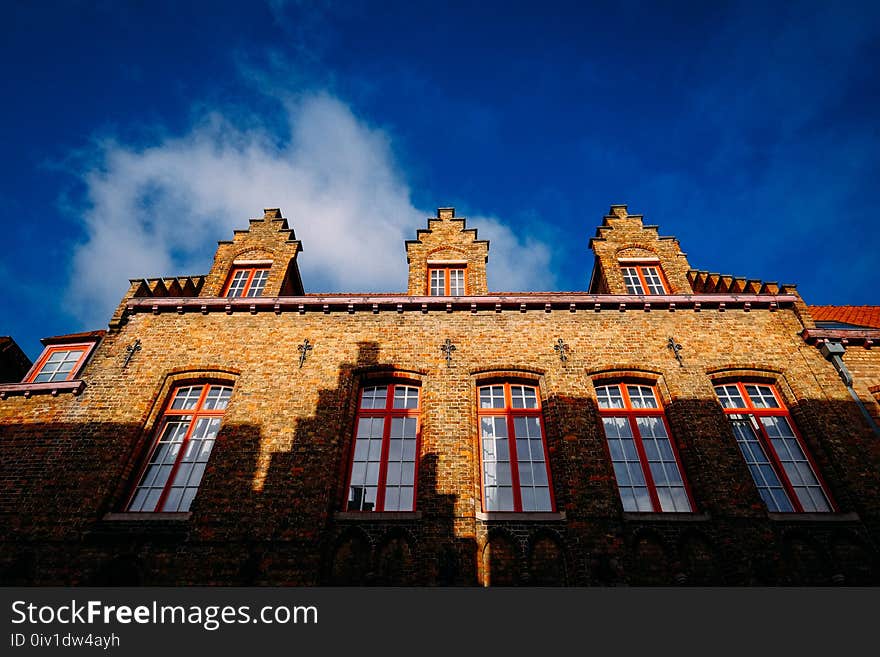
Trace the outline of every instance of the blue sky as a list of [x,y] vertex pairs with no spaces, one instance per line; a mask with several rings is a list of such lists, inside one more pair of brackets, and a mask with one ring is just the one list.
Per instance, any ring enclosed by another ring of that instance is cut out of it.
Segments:
[[453,206],[491,241],[489,276],[492,290],[585,290],[593,263],[587,244],[610,204],[623,203],[681,241],[693,267],[796,284],[809,304],[875,304],[880,225],[873,215],[879,204],[880,6],[876,3],[679,3],[263,2],[4,2],[0,8],[0,58],[5,101],[0,106],[0,197],[5,240],[0,269],[7,286],[0,334],[11,334],[32,358],[40,352],[39,337],[104,327],[131,277],[206,273],[217,242],[268,207],[281,207],[305,245],[300,262],[307,291],[402,291],[406,284],[403,244],[439,206]]

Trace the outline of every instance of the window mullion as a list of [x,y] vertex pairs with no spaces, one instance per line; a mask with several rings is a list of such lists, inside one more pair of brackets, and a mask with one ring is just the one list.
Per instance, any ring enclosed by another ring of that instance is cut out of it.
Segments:
[[514,507],[514,511],[522,512],[522,503],[519,479],[518,464],[518,455],[516,447],[516,442],[514,416],[512,411],[509,407],[506,411],[506,419],[508,427],[508,436],[510,456],[511,474]]
[[642,469],[644,479],[647,486],[653,509],[656,512],[662,510],[660,504],[646,454],[644,448],[640,431],[638,427],[636,412],[631,411],[627,414]]
[[803,512],[803,508],[799,499],[790,481],[782,463],[771,441],[764,425],[760,420],[761,414],[754,412],[759,431],[760,438],[770,459],[787,494],[793,507],[796,512]]
[[247,280],[243,288],[241,293],[241,297],[246,297],[250,289],[256,272],[256,268],[249,269],[249,271]]
[[376,506],[376,511],[384,511],[384,502],[386,483],[388,460],[388,456],[390,444],[390,432],[392,421],[392,414],[386,412],[383,417],[383,432],[378,479]]
[[[200,416],[199,411],[202,407],[206,397],[210,388],[210,384],[204,384],[203,389],[201,393],[191,416],[190,425],[187,429],[186,433],[181,441],[180,448],[176,457],[175,462],[164,485],[162,493],[153,511],[161,511],[166,500],[170,492],[175,477],[185,453],[192,433],[196,426]],[[173,405],[173,395],[169,405]],[[161,434],[157,439],[157,441],[161,439]]]
[[651,294],[650,288],[647,283],[647,281],[643,270],[643,266],[637,265],[635,268],[643,289],[643,293],[647,295]]

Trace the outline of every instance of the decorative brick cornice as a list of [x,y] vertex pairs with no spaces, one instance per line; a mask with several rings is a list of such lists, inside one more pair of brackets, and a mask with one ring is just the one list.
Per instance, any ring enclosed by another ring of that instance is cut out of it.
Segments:
[[662,295],[650,296],[628,295],[601,295],[585,293],[555,293],[551,292],[457,297],[413,296],[390,294],[315,295],[282,297],[230,298],[136,298],[128,300],[124,314],[147,313],[207,313],[218,312],[234,313],[285,312],[304,313],[405,312],[475,312],[479,310],[503,311],[620,312],[643,312],[691,310],[697,312],[711,310],[721,311],[766,309],[773,311],[781,307],[792,306],[798,299],[793,295]]
[[20,396],[29,397],[33,395],[48,395],[56,396],[60,393],[70,392],[75,395],[80,394],[85,387],[85,382],[82,380],[72,380],[67,381],[36,383],[24,383],[6,384],[0,385],[0,400],[5,399],[10,396]]
[[863,345],[867,347],[880,344],[880,329],[867,329],[857,330],[835,329],[805,329],[801,332],[801,336],[807,343],[814,344],[821,344],[826,341],[839,341],[845,345]]

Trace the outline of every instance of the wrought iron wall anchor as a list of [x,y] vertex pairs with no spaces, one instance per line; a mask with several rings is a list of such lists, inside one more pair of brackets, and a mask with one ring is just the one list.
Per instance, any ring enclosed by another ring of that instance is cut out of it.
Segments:
[[300,352],[299,365],[301,369],[308,355],[308,352],[312,350],[313,346],[310,344],[308,339],[306,338],[302,344],[297,346],[297,350]]
[[135,342],[125,347],[126,355],[122,367],[123,371],[127,367],[133,358],[136,353],[141,350],[141,343],[139,337]]
[[444,352],[447,363],[447,367],[451,367],[452,354],[456,349],[456,345],[452,344],[450,339],[447,338],[444,344],[440,346],[440,350]]
[[679,352],[683,349],[682,345],[678,343],[671,336],[668,339],[667,347],[673,351],[673,355],[679,363],[680,367],[683,367],[683,361],[681,356]]
[[567,353],[569,350],[569,345],[565,344],[563,339],[559,338],[554,346],[554,349],[558,354],[561,361],[564,362],[568,359]]

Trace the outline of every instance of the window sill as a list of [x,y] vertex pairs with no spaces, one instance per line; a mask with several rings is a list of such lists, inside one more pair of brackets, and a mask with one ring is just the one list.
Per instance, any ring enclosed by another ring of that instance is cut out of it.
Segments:
[[483,521],[505,521],[524,522],[547,521],[563,521],[567,518],[565,512],[483,512],[477,511],[476,518]]
[[334,519],[340,521],[377,521],[400,520],[420,520],[423,514],[419,511],[405,512],[407,511],[397,512],[383,512],[361,511],[347,511],[345,512],[338,512],[334,513]]
[[842,513],[836,513],[832,512],[826,513],[788,513],[768,512],[768,516],[771,520],[779,522],[860,522],[858,514],[854,512]]
[[187,521],[192,517],[192,512],[112,512],[105,514],[102,518],[103,521],[146,521],[150,522],[159,521],[169,521],[182,522]]
[[75,395],[80,394],[85,386],[85,381],[81,380],[76,380],[40,383],[27,383],[5,384],[0,385],[0,399],[5,399],[10,396],[23,396],[28,398],[34,395],[43,395],[48,394],[54,397],[63,392],[69,392]]
[[623,515],[624,520],[631,521],[640,521],[681,522],[705,522],[710,520],[710,516],[708,513],[676,512],[664,512],[624,512]]

